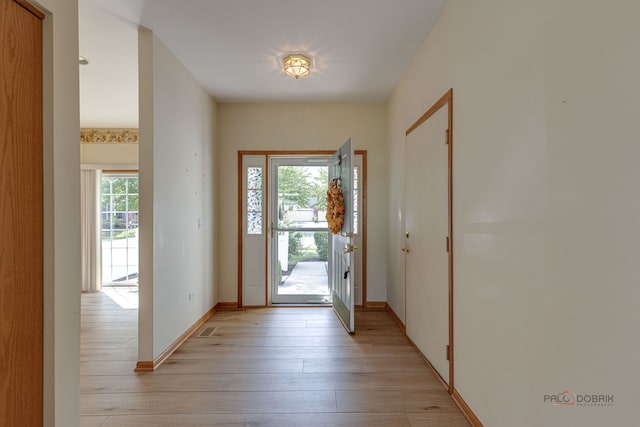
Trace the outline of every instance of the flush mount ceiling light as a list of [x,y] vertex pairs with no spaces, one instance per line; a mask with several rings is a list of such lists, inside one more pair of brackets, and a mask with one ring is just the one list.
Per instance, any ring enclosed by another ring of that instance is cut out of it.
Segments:
[[285,74],[292,77],[296,78],[309,76],[311,63],[310,59],[306,56],[302,54],[290,54],[283,59],[283,66]]

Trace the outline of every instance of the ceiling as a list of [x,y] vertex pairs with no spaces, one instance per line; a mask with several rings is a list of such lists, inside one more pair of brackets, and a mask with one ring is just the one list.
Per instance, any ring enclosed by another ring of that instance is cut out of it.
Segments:
[[[80,68],[81,122],[82,127],[137,127],[138,94],[137,47],[137,27],[141,25],[153,30],[202,85],[220,102],[379,102],[386,101],[444,8],[445,0],[134,0],[79,0],[80,54],[90,59],[90,64]],[[281,63],[282,57],[293,52],[302,52],[312,57],[311,76],[297,80],[283,75]]]

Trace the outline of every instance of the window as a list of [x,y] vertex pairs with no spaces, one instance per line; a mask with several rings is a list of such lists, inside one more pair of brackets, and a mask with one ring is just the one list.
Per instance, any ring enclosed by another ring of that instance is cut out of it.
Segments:
[[247,216],[246,220],[247,234],[252,235],[258,235],[263,233],[263,210],[262,206],[263,192],[263,172],[262,167],[247,167],[247,191],[246,208]]

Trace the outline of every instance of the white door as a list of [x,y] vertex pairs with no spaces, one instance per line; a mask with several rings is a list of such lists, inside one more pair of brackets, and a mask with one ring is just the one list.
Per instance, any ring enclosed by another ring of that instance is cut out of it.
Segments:
[[[330,286],[332,293],[332,303],[335,311],[349,333],[355,333],[354,316],[355,297],[354,288],[354,281],[351,273],[352,255],[356,248],[353,243],[353,164],[354,154],[351,139],[350,139],[334,153],[329,169],[330,189],[333,193],[334,218],[342,218],[342,224],[338,223],[332,228],[333,223],[329,222],[331,234],[330,281]],[[329,216],[333,212],[329,203],[327,209]]]
[[447,108],[441,108],[407,135],[406,144],[405,195],[405,233],[406,281],[406,330],[409,337],[429,360],[445,382],[449,383],[449,260],[448,251],[449,243],[448,164],[449,148],[447,144],[448,114]]

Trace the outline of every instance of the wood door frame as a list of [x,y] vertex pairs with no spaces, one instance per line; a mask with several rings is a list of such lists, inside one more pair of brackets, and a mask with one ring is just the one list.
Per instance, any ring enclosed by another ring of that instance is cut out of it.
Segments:
[[[405,136],[409,135],[443,107],[447,105],[448,121],[447,137],[448,147],[448,232],[449,239],[448,266],[449,279],[448,284],[448,300],[449,352],[449,379],[447,387],[449,393],[453,394],[455,390],[454,385],[454,318],[453,314],[454,306],[454,297],[453,288],[454,284],[453,275],[453,255],[454,251],[453,238],[453,180],[452,176],[453,160],[453,89],[451,88],[417,120],[406,130]],[[406,306],[406,282],[405,284],[405,308]],[[431,366],[434,371],[439,376],[433,366]]]
[[44,20],[46,16],[40,9],[29,2],[25,0],[13,0],[14,2],[24,8],[39,19]]
[[[237,255],[238,259],[237,266],[237,308],[242,308],[243,252],[243,190],[244,180],[243,155],[265,155],[265,176],[269,177],[269,156],[324,155],[332,155],[335,151],[325,150],[247,150],[243,151],[239,150],[237,156],[238,189],[237,210],[237,232],[238,250]],[[367,217],[367,150],[354,150],[354,154],[362,156],[362,181],[359,188],[362,193],[362,204],[360,212],[361,216],[362,244],[362,306],[367,307]],[[265,278],[267,285],[265,289],[265,302],[268,307],[268,294],[269,290],[268,281],[268,256],[265,256]],[[268,198],[269,194],[268,185],[266,185],[264,198],[265,202],[264,209],[267,214],[269,207]],[[265,232],[265,247],[268,247],[269,232]]]

